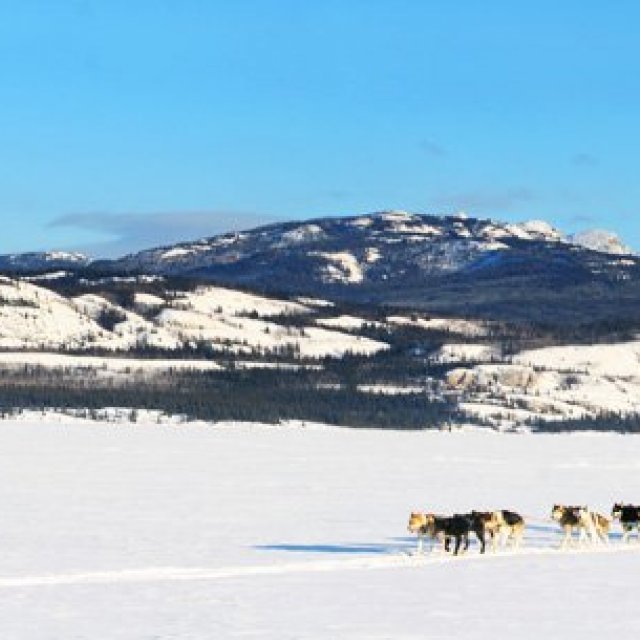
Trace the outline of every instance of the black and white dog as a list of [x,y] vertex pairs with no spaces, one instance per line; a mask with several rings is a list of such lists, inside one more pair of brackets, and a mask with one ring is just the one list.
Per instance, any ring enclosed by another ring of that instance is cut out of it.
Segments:
[[636,531],[638,542],[640,542],[640,507],[633,505],[626,505],[621,503],[617,503],[613,506],[612,513],[613,519],[619,521],[623,530],[623,534],[622,541],[626,543],[635,528]]

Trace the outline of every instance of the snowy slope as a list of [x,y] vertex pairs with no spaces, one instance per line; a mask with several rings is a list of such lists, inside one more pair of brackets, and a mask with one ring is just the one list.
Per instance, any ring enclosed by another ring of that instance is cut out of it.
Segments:
[[[640,414],[640,340],[610,344],[557,346],[524,351],[512,357],[500,358],[497,349],[492,354],[488,347],[472,344],[443,345],[439,357],[441,361],[461,364],[446,375],[448,388],[459,393],[464,407],[471,415],[494,419],[496,423],[507,426],[521,424],[526,418],[560,419],[593,416],[601,413]],[[474,360],[485,360],[470,367],[465,363]]]
[[597,229],[585,231],[570,235],[568,239],[571,243],[582,246],[595,251],[617,255],[631,255],[634,253],[632,249],[624,244],[620,238],[614,233],[605,230]]
[[[505,635],[522,640],[625,637],[640,624],[637,597],[640,545],[622,546],[615,527],[611,547],[574,552],[557,552],[559,534],[547,517],[553,502],[586,503],[605,512],[616,499],[635,500],[640,493],[640,438],[613,436],[503,436],[487,433],[412,433],[303,428],[267,428],[238,425],[161,427],[30,422],[0,422],[0,499],[3,506],[0,569],[0,627],[6,640],[107,639],[111,640],[237,638],[331,640],[455,638],[486,640]],[[530,523],[522,553],[480,557],[474,544],[466,558],[411,557],[414,541],[405,530],[411,508],[462,512],[473,508],[510,507],[526,515]]]
[[484,336],[488,334],[488,329],[491,323],[451,318],[431,318],[427,319],[417,318],[413,319],[405,316],[390,316],[386,319],[392,324],[417,327],[421,328],[434,330],[474,337]]
[[204,342],[217,351],[247,352],[255,348],[270,351],[291,347],[302,356],[322,357],[328,355],[340,356],[347,352],[371,354],[387,348],[387,344],[332,328],[321,329],[313,325],[312,317],[308,328],[289,326],[287,316],[312,314],[312,309],[300,303],[263,297],[220,287],[203,286],[191,291],[171,291],[166,298],[138,292],[134,297],[135,311],[120,306],[102,295],[88,294],[66,298],[34,283],[0,276],[0,349],[36,349],[53,351],[70,348],[79,351],[98,348],[113,351],[129,351],[141,346],[169,350]]
[[91,318],[77,311],[68,300],[46,289],[27,283],[0,277],[0,348],[20,348],[24,347],[39,348],[56,347],[63,344],[75,347],[102,335],[101,327]]

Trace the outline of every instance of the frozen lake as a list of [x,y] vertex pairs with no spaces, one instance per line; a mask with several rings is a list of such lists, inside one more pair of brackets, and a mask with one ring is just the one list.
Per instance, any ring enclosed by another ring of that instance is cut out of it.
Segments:
[[[231,425],[219,427],[97,424],[76,422],[1,421],[0,427],[0,636],[4,640],[60,639],[313,638],[348,639],[491,638],[500,635],[528,638],[601,638],[603,633],[625,637],[640,624],[637,603],[640,545],[622,545],[616,524],[610,548],[558,552],[559,531],[548,519],[552,503],[586,504],[608,514],[614,501],[640,502],[640,437],[612,435],[501,435],[493,433],[416,433]],[[474,509],[510,508],[523,514],[530,522],[522,552],[479,557],[475,543],[464,558],[410,556],[416,542],[405,531],[411,509],[461,513]]]

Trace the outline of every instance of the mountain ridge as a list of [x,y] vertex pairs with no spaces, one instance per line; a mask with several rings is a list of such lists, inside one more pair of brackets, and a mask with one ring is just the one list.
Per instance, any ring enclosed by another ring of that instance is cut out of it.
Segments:
[[[144,273],[195,278],[282,295],[313,295],[348,302],[417,309],[442,315],[550,322],[585,322],[592,313],[595,319],[617,315],[617,302],[621,301],[620,314],[640,317],[640,258],[633,255],[613,255],[571,243],[547,222],[539,221],[518,224],[475,218],[460,214],[445,217],[386,210],[375,214],[272,224],[244,232],[224,234],[207,239],[144,251],[99,266],[113,273]],[[575,301],[581,299],[593,304],[581,309]]]
[[[0,255],[0,270],[14,269],[35,270],[51,267],[60,268],[79,268],[94,264],[102,265],[127,263],[148,256],[160,256],[165,261],[191,254],[196,254],[218,246],[228,244],[251,235],[282,231],[281,246],[322,239],[323,231],[319,224],[336,222],[366,227],[376,219],[405,224],[409,221],[426,220],[432,223],[430,230],[424,226],[415,228],[405,227],[404,232],[437,236],[453,220],[453,226],[463,227],[462,221],[468,221],[475,226],[477,234],[476,240],[486,240],[493,233],[495,238],[504,237],[535,241],[564,242],[599,252],[620,255],[636,255],[615,233],[601,229],[590,229],[565,236],[545,220],[533,219],[517,223],[502,222],[491,218],[475,218],[463,213],[447,215],[420,214],[399,210],[387,210],[374,213],[349,216],[334,216],[267,224],[238,232],[226,232],[190,241],[184,241],[153,247],[111,259],[95,258],[80,252],[55,250],[22,252]],[[460,239],[474,235],[462,227],[458,235]]]
[[[240,232],[232,232],[137,252],[118,259],[89,261],[78,258],[62,264],[40,259],[39,268],[44,271],[61,268],[76,278],[102,273],[111,276],[151,276],[189,279],[284,296],[314,296],[350,303],[406,308],[447,316],[537,322],[590,322],[605,319],[640,318],[640,257],[624,253],[627,248],[611,234],[566,237],[544,220],[510,223],[461,215],[439,216],[391,210],[371,214],[274,223]],[[16,274],[38,272],[38,260],[0,260],[0,271]]]

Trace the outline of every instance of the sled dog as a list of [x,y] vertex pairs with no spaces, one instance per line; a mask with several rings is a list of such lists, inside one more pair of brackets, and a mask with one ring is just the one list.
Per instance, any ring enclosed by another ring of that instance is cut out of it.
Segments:
[[422,554],[424,538],[428,537],[434,540],[440,540],[444,542],[444,550],[449,553],[452,539],[454,540],[453,554],[457,555],[462,547],[463,552],[467,550],[469,545],[469,534],[472,529],[471,517],[457,514],[449,518],[431,513],[411,512],[407,530],[418,535],[418,552]]
[[609,541],[609,533],[611,524],[611,520],[602,514],[594,511],[583,510],[581,514],[590,524],[589,528],[592,539],[594,543],[602,542],[608,545]]
[[488,534],[491,539],[491,548],[495,552],[499,545],[504,546],[510,541],[515,549],[521,544],[524,533],[525,525],[524,519],[518,514],[512,511],[506,510],[499,510],[488,512],[479,512],[473,511],[472,516],[481,521],[484,528],[484,533]]
[[417,535],[418,544],[417,545],[417,553],[423,553],[424,540],[427,536],[431,537],[431,535],[427,525],[428,523],[427,516],[428,514],[421,512],[411,512],[407,528],[409,532]]
[[640,542],[640,507],[638,506],[620,503],[616,503],[612,509],[612,518],[619,521],[623,531],[622,542],[627,543],[635,528],[638,542]]
[[572,543],[572,535],[575,530],[578,534],[577,543],[579,544],[587,541],[590,536],[593,541],[597,538],[596,527],[591,513],[586,506],[568,506],[555,504],[551,512],[551,518],[557,522],[563,530],[564,536],[561,545],[561,549]]
[[513,548],[517,548],[522,544],[525,528],[525,522],[522,516],[515,512],[508,510],[500,510],[495,512],[498,525],[498,533],[505,546],[511,541]]

